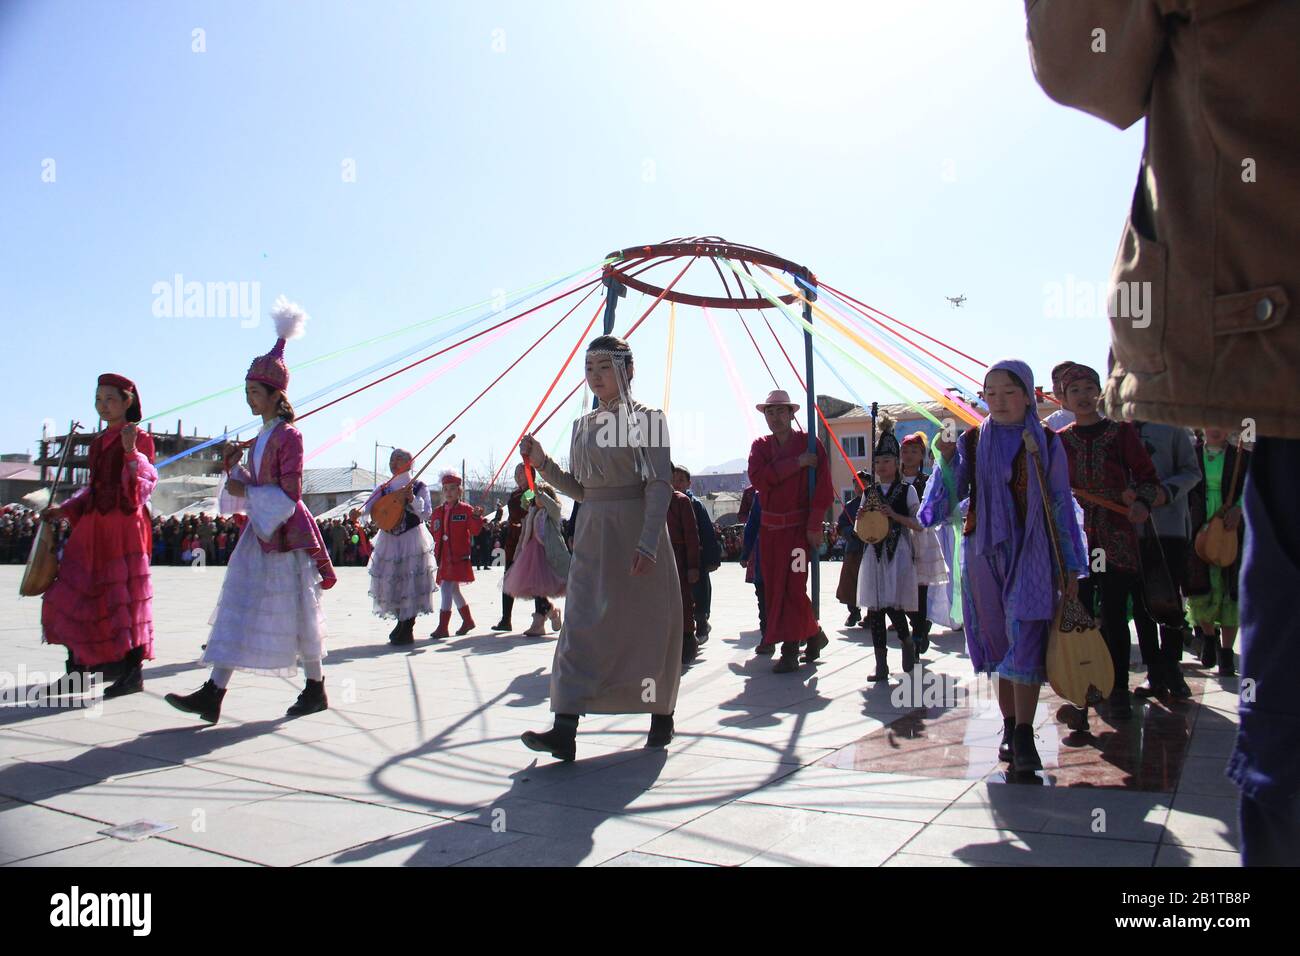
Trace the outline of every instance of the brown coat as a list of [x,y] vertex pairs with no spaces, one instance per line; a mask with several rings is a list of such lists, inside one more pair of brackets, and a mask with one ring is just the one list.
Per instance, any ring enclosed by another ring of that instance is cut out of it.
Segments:
[[1300,421],[1293,412],[1300,400],[1300,316],[1290,303],[1300,297],[1300,119],[1300,60],[1294,53],[1300,30],[1300,4],[1291,0],[1026,0],[1029,39],[1036,78],[1049,97],[1125,128],[1146,118],[1146,146],[1131,209],[1112,273],[1112,288],[1141,289],[1143,311],[1110,306],[1113,368],[1105,391],[1111,415],[1189,426],[1215,425],[1236,430],[1252,418],[1260,435],[1300,439]]

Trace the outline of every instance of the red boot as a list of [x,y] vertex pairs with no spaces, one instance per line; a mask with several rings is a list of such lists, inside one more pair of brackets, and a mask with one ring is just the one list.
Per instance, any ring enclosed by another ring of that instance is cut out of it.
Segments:
[[460,628],[459,627],[455,635],[460,636],[469,633],[476,626],[471,614],[469,607],[466,605],[458,609],[463,622]]
[[451,615],[451,611],[441,611],[439,615],[439,623],[437,629],[429,635],[433,639],[442,639],[450,636],[448,630],[449,622]]

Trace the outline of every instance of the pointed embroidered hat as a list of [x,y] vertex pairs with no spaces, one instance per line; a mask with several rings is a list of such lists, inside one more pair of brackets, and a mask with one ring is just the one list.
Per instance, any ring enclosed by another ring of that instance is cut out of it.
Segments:
[[271,314],[278,338],[271,351],[254,359],[246,375],[246,381],[255,381],[282,392],[287,391],[290,378],[288,367],[284,359],[284,347],[287,340],[301,337],[305,331],[305,326],[309,317],[298,304],[289,302],[282,294],[276,299]]

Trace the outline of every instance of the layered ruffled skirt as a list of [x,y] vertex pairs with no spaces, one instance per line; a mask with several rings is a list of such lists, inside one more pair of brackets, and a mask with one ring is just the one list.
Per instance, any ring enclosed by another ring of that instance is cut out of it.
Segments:
[[380,530],[374,541],[374,550],[369,563],[370,582],[369,595],[373,601],[373,613],[382,618],[410,619],[433,611],[433,593],[435,589],[436,565],[433,540],[425,525],[421,524],[396,536]]
[[44,642],[67,646],[75,663],[88,667],[118,662],[133,648],[143,647],[145,659],[153,659],[152,589],[149,562],[152,540],[151,527],[142,512],[131,513],[91,511],[80,518],[65,545],[56,580],[43,596],[41,621]]
[[300,662],[320,660],[325,656],[323,645],[326,629],[321,603],[320,575],[313,560],[305,551],[265,552],[251,527],[241,535],[227,567],[218,602],[210,618],[211,630],[202,662],[209,665],[278,676],[296,676]]

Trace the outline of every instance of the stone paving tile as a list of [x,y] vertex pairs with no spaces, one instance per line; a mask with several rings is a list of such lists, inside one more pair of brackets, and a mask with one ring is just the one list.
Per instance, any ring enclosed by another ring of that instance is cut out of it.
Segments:
[[0,806],[0,864],[5,864],[104,839],[97,831],[104,829],[103,824],[32,804],[10,802]]
[[295,865],[388,837],[404,834],[427,826],[427,818],[418,813],[360,803],[331,796],[303,793],[290,794],[234,807],[209,819],[207,828],[200,833],[182,829],[168,834],[169,840],[186,845],[225,853],[247,861],[276,866]]
[[630,851],[619,855],[600,864],[603,867],[706,867],[712,864],[683,860],[637,851]]
[[1006,829],[1002,830],[930,824],[903,848],[905,853],[970,862],[1018,866],[1088,867],[1097,866],[1152,866],[1157,846],[1150,843],[1102,839]]
[[44,807],[117,826],[143,818],[171,824],[188,829],[216,821],[225,811],[246,804],[288,795],[293,791],[190,767],[173,767],[150,774],[90,783],[82,787],[42,797],[39,802]]
[[254,864],[206,851],[171,843],[160,837],[154,837],[135,842],[103,837],[95,841],[81,844],[28,858],[8,865],[22,867],[36,866],[45,867],[207,867],[250,866]]
[[1165,843],[1200,849],[1229,851],[1239,847],[1238,801],[1236,797],[1209,796],[1187,793],[1180,793],[1175,796],[1166,826]]

